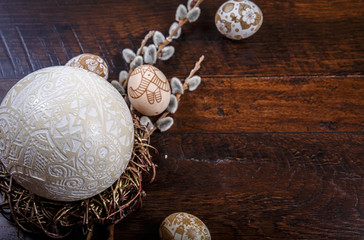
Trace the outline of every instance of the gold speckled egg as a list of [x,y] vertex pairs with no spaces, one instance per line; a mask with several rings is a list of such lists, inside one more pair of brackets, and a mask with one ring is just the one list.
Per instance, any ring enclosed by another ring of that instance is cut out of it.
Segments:
[[109,74],[109,70],[107,65],[105,61],[100,57],[96,55],[87,53],[86,54],[82,54],[75,57],[69,60],[66,64],[66,66],[76,67],[84,69],[93,72],[107,80]]
[[254,2],[247,0],[229,0],[221,5],[217,12],[215,16],[215,24],[220,33],[225,36],[231,39],[235,40],[239,40],[247,38],[251,36],[257,32],[261,26],[263,21],[263,16],[262,12],[258,6]]
[[200,219],[193,215],[188,213],[181,212],[177,212],[170,215],[164,219],[160,226],[159,232],[161,240],[203,240],[211,240],[211,236],[209,231],[207,227]]
[[151,65],[142,65],[135,69],[131,74],[128,83],[127,89],[130,102],[135,109],[139,112],[145,115],[150,116],[154,116],[159,114],[163,112],[168,106],[170,99],[171,92],[169,83],[167,79],[163,73],[157,68]]

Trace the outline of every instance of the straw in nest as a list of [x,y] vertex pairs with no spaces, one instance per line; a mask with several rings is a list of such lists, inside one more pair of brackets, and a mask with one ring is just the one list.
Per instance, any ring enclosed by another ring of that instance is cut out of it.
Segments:
[[115,224],[126,217],[127,215],[141,207],[141,198],[146,194],[142,189],[142,179],[147,173],[153,182],[155,175],[155,165],[151,160],[150,150],[154,148],[150,144],[150,133],[145,127],[140,125],[136,116],[133,116],[134,120],[135,137],[132,157],[125,171],[114,184],[103,192],[95,196],[82,201],[70,202],[59,202],[46,199],[33,194],[15,182],[0,161],[0,195],[1,193],[0,211],[8,220],[16,222],[19,227],[25,231],[30,232],[43,232],[47,235],[54,238],[62,238],[66,236],[74,229],[78,227],[82,227],[84,234],[91,233],[95,224]]

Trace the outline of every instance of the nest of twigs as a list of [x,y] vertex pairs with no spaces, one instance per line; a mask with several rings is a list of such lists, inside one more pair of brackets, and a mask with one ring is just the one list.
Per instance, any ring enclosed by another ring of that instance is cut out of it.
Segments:
[[28,232],[43,232],[47,235],[53,238],[62,238],[66,236],[76,228],[82,228],[85,235],[92,229],[95,224],[115,224],[126,217],[127,215],[141,207],[141,198],[146,194],[142,189],[142,180],[147,174],[152,182],[155,176],[155,165],[152,161],[152,156],[149,150],[156,150],[150,144],[150,133],[145,127],[140,125],[137,117],[133,115],[134,121],[135,137],[132,157],[125,171],[113,185],[101,193],[85,200],[72,202],[59,202],[46,199],[33,194],[15,182],[0,161],[0,211],[9,221],[13,221],[22,229]]

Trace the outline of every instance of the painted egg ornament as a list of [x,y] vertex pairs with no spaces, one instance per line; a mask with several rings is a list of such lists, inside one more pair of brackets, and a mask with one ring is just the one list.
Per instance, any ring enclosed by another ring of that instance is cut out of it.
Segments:
[[66,66],[75,67],[81,68],[95,73],[105,79],[108,79],[109,71],[108,67],[105,61],[100,57],[96,55],[87,53],[86,54],[82,54],[75,57],[71,59],[65,64]]
[[160,239],[163,240],[211,240],[211,236],[209,231],[207,227],[200,219],[193,215],[188,213],[181,212],[177,212],[172,214],[165,218],[161,224],[159,229]]
[[89,198],[107,189],[118,179],[125,169],[131,157],[133,145],[134,131],[131,114],[124,100],[115,88],[103,78],[95,74],[79,68],[64,66],[58,66],[41,69],[30,74],[23,78],[10,89],[0,105],[0,153],[1,159],[7,170],[18,183],[33,193],[46,198],[59,201],[74,201]]
[[157,68],[151,65],[142,65],[135,69],[131,74],[129,79],[127,88],[128,94],[129,99],[132,106],[139,112],[145,115],[149,116],[153,116],[157,115],[161,113],[167,108],[170,101],[170,97],[171,93],[170,85],[167,79],[163,73]]
[[262,12],[258,6],[254,2],[247,0],[229,0],[221,5],[217,12],[215,16],[215,24],[217,28],[220,33],[228,38],[235,40],[239,40],[247,38],[251,36],[257,32],[261,26],[263,21],[263,16]]

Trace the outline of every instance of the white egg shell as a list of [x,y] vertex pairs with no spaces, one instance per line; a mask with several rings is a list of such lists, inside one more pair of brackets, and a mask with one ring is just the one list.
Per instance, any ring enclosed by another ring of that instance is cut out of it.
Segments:
[[165,218],[161,224],[159,229],[160,239],[163,240],[211,240],[211,236],[209,231],[207,227],[200,219],[193,215],[188,213],[181,212],[177,212],[172,214]]
[[93,54],[86,53],[77,56],[69,60],[65,65],[65,66],[76,67],[84,69],[93,72],[102,77],[105,79],[108,79],[109,71],[108,67],[106,63],[102,58],[98,56]]
[[11,88],[0,105],[0,153],[1,159],[8,171],[18,183],[35,194],[49,199],[61,201],[73,201],[89,198],[103,191],[113,184],[124,171],[130,159],[132,153],[134,134],[133,124],[130,112],[124,100],[114,87],[104,79],[93,73],[78,68],[62,66],[41,69],[26,76]]
[[133,107],[139,112],[145,115],[150,116],[154,116],[159,114],[163,112],[168,106],[170,99],[171,92],[169,83],[167,79],[163,73],[157,68],[151,65],[142,65],[135,69],[131,74],[129,80],[127,89],[129,99]]
[[221,5],[217,12],[215,16],[215,24],[220,33],[225,36],[231,39],[238,40],[244,39],[249,37],[258,31],[262,24],[263,20],[263,15],[260,9],[254,2],[247,0],[229,0]]

